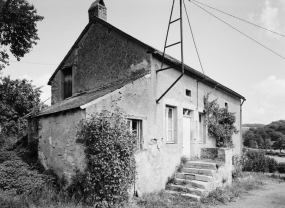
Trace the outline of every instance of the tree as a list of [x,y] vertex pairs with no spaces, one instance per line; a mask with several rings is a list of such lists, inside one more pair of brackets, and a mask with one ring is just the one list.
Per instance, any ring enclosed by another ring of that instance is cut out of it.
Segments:
[[39,38],[37,32],[36,23],[43,20],[43,17],[38,15],[36,10],[33,5],[29,4],[26,0],[0,0],[0,71],[7,63],[8,65],[9,57],[7,50],[9,47],[9,51],[16,57],[18,61],[27,53],[29,53],[33,46]]
[[266,139],[264,145],[265,149],[268,150],[266,149],[271,149],[271,140],[270,139]]
[[[16,135],[19,130],[25,131],[27,124],[26,119],[21,118],[36,109],[34,108],[40,105],[40,96],[41,92],[40,89],[32,85],[32,82],[25,79],[19,79],[13,80],[9,76],[5,77],[0,77],[0,126],[4,134],[11,135]],[[18,129],[17,125],[20,120],[22,129]]]
[[282,149],[285,150],[285,136],[280,137],[275,143],[274,143],[272,147],[275,149],[279,149],[281,154]]

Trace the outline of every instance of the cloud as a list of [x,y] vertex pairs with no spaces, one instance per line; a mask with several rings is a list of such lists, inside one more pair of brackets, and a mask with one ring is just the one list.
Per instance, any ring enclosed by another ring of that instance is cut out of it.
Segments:
[[[274,31],[278,33],[281,33],[282,29],[281,30],[281,25],[279,19],[279,8],[277,7],[273,7],[270,1],[268,0],[266,0],[260,17],[260,21],[262,25],[263,26],[268,29]],[[268,31],[265,33],[270,37],[271,37],[279,39],[281,37],[279,36],[274,34]]]
[[259,123],[268,124],[274,121],[285,119],[285,110],[284,106],[285,100],[285,79],[279,79],[275,76],[270,76],[265,79],[254,85],[253,90],[252,96],[248,98],[248,100],[244,108],[244,121],[248,123]]
[[[49,81],[50,75],[48,74],[46,74],[40,77],[32,77],[28,75],[24,75],[20,78],[26,78],[28,80],[32,80],[33,85],[35,85],[37,87],[41,87],[41,92],[42,90],[41,98],[40,96],[41,101],[44,101],[51,97],[51,89],[49,85],[47,85],[48,79]],[[45,102],[45,104],[50,105],[51,103],[51,99],[49,99],[49,100]]]
[[274,76],[269,76],[266,80],[262,81],[254,86],[257,91],[261,94],[269,98],[278,98],[278,99],[282,98],[282,100],[285,99],[285,79],[279,79]]

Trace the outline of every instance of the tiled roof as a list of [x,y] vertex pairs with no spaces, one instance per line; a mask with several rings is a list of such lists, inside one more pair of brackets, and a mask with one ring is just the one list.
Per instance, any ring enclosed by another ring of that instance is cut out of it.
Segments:
[[[242,99],[246,99],[241,95],[230,89],[210,78],[206,76],[200,72],[186,65],[185,66],[185,73],[191,76],[204,83],[226,92],[238,98]],[[95,21],[117,32],[123,36],[144,48],[150,53],[151,53],[161,59],[162,59],[163,53],[160,51],[150,46],[131,36],[115,27],[107,22],[95,17]],[[85,28],[70,50],[55,71],[49,80],[48,84],[50,85],[52,80],[56,74],[62,67],[63,66],[65,61],[71,53],[78,43],[83,37],[89,29],[93,22],[90,22]],[[173,67],[179,70],[179,65],[181,68],[181,62],[174,58],[168,55],[165,55],[165,61],[172,65],[176,65],[176,67]],[[73,102],[71,97],[71,99],[66,101],[67,102]],[[104,92],[102,96],[106,95],[104,94]],[[73,105],[69,104],[71,105],[69,106],[75,106]],[[96,0],[95,2],[99,3]],[[96,99],[95,97],[93,100]],[[79,107],[79,105],[76,106]],[[98,98],[100,97],[99,95]],[[60,108],[62,107],[57,107]]]
[[121,82],[113,85],[105,86],[102,88],[90,91],[75,95],[65,100],[59,102],[45,109],[37,115],[37,117],[60,112],[79,108],[81,106],[95,100],[108,94],[116,90],[121,88],[127,84],[135,80],[140,78],[146,74],[143,74],[139,76],[141,77],[137,77],[131,80]]

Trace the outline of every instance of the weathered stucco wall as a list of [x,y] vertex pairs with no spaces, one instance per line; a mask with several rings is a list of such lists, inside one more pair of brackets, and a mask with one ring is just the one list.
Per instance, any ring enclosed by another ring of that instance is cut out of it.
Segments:
[[143,141],[143,149],[136,154],[137,168],[138,175],[136,181],[136,189],[138,193],[147,193],[164,189],[167,178],[172,175],[175,170],[175,166],[179,164],[180,158],[180,152],[176,149],[166,147],[164,140],[160,133],[162,129],[157,128],[157,117],[157,108],[155,100],[155,93],[153,85],[152,75],[149,74],[144,77],[129,84],[113,93],[110,96],[103,99],[99,99],[92,105],[86,108],[86,117],[88,117],[95,112],[99,112],[103,110],[113,111],[117,106],[126,111],[129,119],[138,119],[142,121]]
[[219,166],[217,170],[213,171],[212,170],[213,175],[213,179],[210,184],[210,190],[214,190],[218,187],[222,187],[231,186],[232,182],[232,167],[233,167],[232,163],[233,149],[223,148],[202,148],[201,154],[201,158],[206,159],[211,159],[219,162]]
[[[204,109],[204,105],[203,98],[205,94],[211,92],[210,101],[218,98],[219,107],[225,107],[225,102],[227,102],[229,111],[235,113],[236,117],[235,125],[239,131],[240,129],[240,108],[241,100],[219,89],[215,89],[201,82],[197,82],[197,80],[185,74],[164,97],[159,103],[157,107],[158,115],[160,122],[156,122],[159,129],[164,129],[164,119],[165,106],[169,105],[175,107],[178,123],[176,127],[175,136],[178,141],[173,144],[168,144],[174,148],[182,148],[183,128],[183,109],[187,109],[191,110],[191,148],[190,152],[192,157],[200,157],[201,152],[200,149],[205,148],[215,147],[215,141],[207,136],[206,143],[199,143],[199,113],[202,113]],[[157,73],[156,77],[157,83],[156,96],[158,99],[181,74],[178,70],[170,69],[168,70]],[[240,136],[241,132],[233,135],[233,142],[235,147],[232,154],[241,154],[241,142]],[[161,62],[154,58],[154,67],[157,71],[161,66]],[[185,90],[187,89],[191,90],[191,98],[185,95]],[[160,137],[164,137],[164,136],[162,131]],[[167,67],[168,65],[163,66]]]
[[[131,41],[100,23],[98,22],[92,24],[88,31],[79,42],[78,45],[71,53],[64,63],[63,68],[72,66],[73,80],[73,93],[77,93],[99,88],[108,85],[113,85],[119,82],[136,78],[149,72],[150,70],[150,54],[147,53],[147,49]],[[62,100],[62,71],[58,71],[51,83],[52,89],[52,104],[56,103]]]
[[85,164],[84,163],[84,150],[81,145],[76,143],[76,134],[78,129],[78,125],[81,120],[85,118],[85,112],[82,110],[79,110],[66,113],[55,114],[47,117],[41,117],[38,119],[39,123],[39,129],[38,133],[39,139],[39,156],[42,163],[46,168],[52,168],[58,175],[64,175],[69,178],[71,173],[72,174],[76,168],[83,169]]

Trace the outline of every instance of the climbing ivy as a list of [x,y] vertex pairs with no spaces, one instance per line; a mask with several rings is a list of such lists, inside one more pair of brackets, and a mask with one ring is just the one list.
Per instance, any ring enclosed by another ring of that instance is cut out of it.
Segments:
[[78,134],[78,138],[77,142],[81,143],[85,146],[86,166],[84,173],[81,174],[82,177],[77,177],[74,183],[81,187],[84,202],[88,204],[97,204],[97,207],[101,207],[102,204],[107,203],[109,208],[118,203],[125,201],[128,197],[135,179],[136,171],[135,153],[136,149],[135,143],[136,139],[135,135],[130,132],[126,119],[121,110],[118,109],[113,113],[105,111],[99,114],[92,115],[89,119],[82,121]]
[[205,124],[207,125],[208,129],[208,135],[212,138],[216,140],[216,146],[219,147],[232,148],[234,147],[232,139],[232,135],[237,133],[239,132],[234,125],[236,118],[235,113],[233,113],[229,112],[227,107],[225,108],[220,108],[219,104],[218,103],[218,99],[217,99],[210,101],[209,100],[210,93],[208,93],[204,95],[204,111],[206,116],[205,117]]

